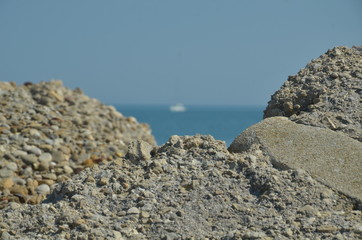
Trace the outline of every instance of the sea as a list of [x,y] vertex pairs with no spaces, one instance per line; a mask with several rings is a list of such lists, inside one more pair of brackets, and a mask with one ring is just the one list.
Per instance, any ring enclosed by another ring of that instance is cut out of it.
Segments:
[[186,135],[190,136],[198,134],[208,135],[212,135],[215,139],[224,141],[228,147],[236,137],[244,130],[250,126],[262,120],[263,114],[264,106],[185,106],[186,110],[181,112],[174,112],[170,110],[170,106],[164,105],[121,105],[113,104],[114,107],[125,116],[131,116],[136,117],[137,121],[149,124],[156,139],[158,145],[162,145],[173,135],[185,136]]

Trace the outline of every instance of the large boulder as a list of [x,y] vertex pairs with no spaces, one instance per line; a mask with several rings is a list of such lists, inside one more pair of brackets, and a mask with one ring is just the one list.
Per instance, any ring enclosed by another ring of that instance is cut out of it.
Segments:
[[307,125],[329,128],[333,130],[343,132],[353,138],[362,141],[362,103],[361,99],[362,95],[362,46],[349,48],[347,47],[336,47],[310,62],[305,68],[299,71],[297,75],[291,76],[288,79],[278,91],[273,94],[264,113],[264,118],[276,116],[285,116],[290,118],[290,120]]
[[308,126],[294,123],[285,117],[272,117],[264,120],[250,127],[237,137],[229,147],[229,151],[234,152],[243,152],[251,148],[252,144],[261,144],[264,154],[269,155],[273,164],[276,168],[287,169],[303,169],[323,183],[347,195],[362,201],[362,163],[361,159],[362,153],[362,143],[351,138],[343,134],[328,129]]

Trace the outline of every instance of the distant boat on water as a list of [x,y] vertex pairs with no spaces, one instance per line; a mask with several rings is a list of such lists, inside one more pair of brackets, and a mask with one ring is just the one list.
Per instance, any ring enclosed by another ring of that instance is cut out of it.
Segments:
[[170,106],[170,111],[173,112],[184,112],[186,111],[186,107],[182,104],[177,104]]

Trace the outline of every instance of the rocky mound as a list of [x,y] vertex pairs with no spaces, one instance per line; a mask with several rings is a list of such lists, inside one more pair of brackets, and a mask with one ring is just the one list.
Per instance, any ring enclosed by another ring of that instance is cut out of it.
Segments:
[[318,58],[313,60],[295,76],[290,76],[280,89],[272,96],[264,113],[264,118],[275,116],[285,116],[298,123],[314,126],[329,128],[333,130],[343,132],[355,139],[362,141],[362,103],[361,99],[362,95],[362,46],[349,48],[345,47],[337,47],[330,50]]
[[362,163],[361,159],[362,153],[362,143],[342,133],[333,131],[329,129],[308,126],[301,124],[297,124],[289,120],[285,117],[272,117],[264,120],[250,127],[237,137],[229,147],[229,151],[234,152],[242,152],[249,148],[251,145],[256,143],[261,145],[264,154],[270,156],[274,167],[284,169],[302,169],[308,172],[317,180],[347,195],[355,198],[362,203],[362,179],[361,175],[362,169]]
[[155,146],[155,141],[147,124],[140,124],[132,117],[126,118],[112,107],[101,104],[98,100],[90,98],[82,93],[80,89],[72,90],[63,87],[61,81],[53,81],[36,84],[26,83],[22,86],[17,86],[13,83],[0,82],[0,209],[10,201],[34,203],[39,203],[50,190],[51,186],[56,182],[68,180],[70,176],[96,163],[103,161],[112,161],[125,155],[129,143],[135,139],[141,139]]
[[[294,123],[269,119],[250,128],[238,137],[228,151],[224,143],[209,136],[172,136],[163,146],[157,147],[147,125],[139,124],[132,118],[125,118],[115,110],[83,95],[80,90],[71,91],[62,87],[60,82],[32,84],[17,87],[8,83],[0,83],[0,193],[0,204],[4,203],[0,212],[0,239],[221,239],[362,239],[362,218],[360,202],[343,194],[341,189],[329,187],[317,181],[318,170],[310,169],[319,149],[307,152],[313,147],[305,139],[322,137],[312,135],[320,128],[310,127],[295,127]],[[265,112],[265,117],[284,115],[295,121],[309,125],[325,127],[344,132],[360,140],[361,48],[355,47],[351,49],[340,47],[329,51],[308,65],[295,76],[290,78],[272,98]],[[342,134],[326,130],[328,137],[316,141],[327,141],[331,144],[338,144],[339,139],[330,142],[329,134],[342,136],[355,143],[360,151],[360,143]],[[358,154],[354,150],[349,156],[358,161]],[[36,203],[45,198],[41,204],[34,205],[18,203]],[[296,136],[308,129],[306,136]],[[303,150],[308,160],[299,155]],[[333,154],[328,148],[324,155]],[[333,162],[326,169],[334,168]],[[287,168],[278,165],[292,165]]]
[[15,237],[19,239],[265,239],[330,239],[334,236],[338,239],[356,239],[361,237],[362,229],[361,212],[354,210],[355,204],[352,200],[315,181],[312,177],[302,170],[278,170],[272,167],[269,157],[264,155],[256,143],[249,150],[240,154],[229,153],[223,142],[214,140],[211,136],[200,136],[186,137],[172,136],[166,144],[153,150],[151,155],[147,154],[147,143],[131,144],[129,157],[116,160],[108,164],[101,164],[85,170],[74,176],[73,180],[57,184],[55,189],[45,202],[39,205],[24,205],[12,203],[0,212],[0,230],[3,239],[11,239]]

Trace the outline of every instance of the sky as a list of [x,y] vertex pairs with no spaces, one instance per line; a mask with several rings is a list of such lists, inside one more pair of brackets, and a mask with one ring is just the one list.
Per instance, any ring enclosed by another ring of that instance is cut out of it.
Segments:
[[266,105],[272,95],[287,79],[289,75],[294,75],[310,61],[336,46],[345,46],[362,45],[362,0],[208,0],[76,0],[31,0],[0,0],[0,81],[13,81],[17,83],[47,81],[53,79],[62,79],[64,85],[72,89],[79,87],[88,95],[108,104],[170,104],[181,103],[189,105]]

